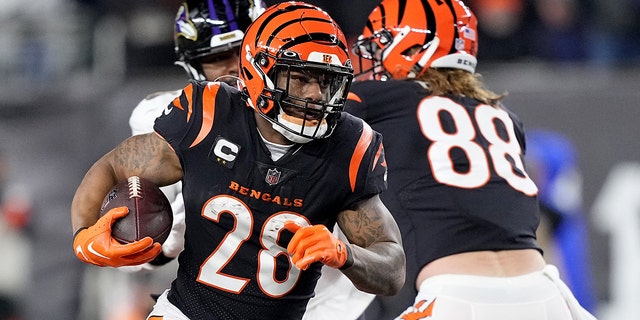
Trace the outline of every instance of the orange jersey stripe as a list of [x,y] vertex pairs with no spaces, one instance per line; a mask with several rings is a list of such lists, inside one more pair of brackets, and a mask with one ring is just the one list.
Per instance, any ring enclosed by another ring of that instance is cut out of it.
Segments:
[[[377,152],[376,153],[373,164],[372,165],[371,171],[373,172],[383,151],[383,144],[380,144],[380,146]],[[381,166],[386,167],[386,158],[381,164]]]
[[211,83],[206,86],[204,90],[202,99],[203,113],[203,122],[197,137],[194,141],[190,146],[190,148],[193,147],[202,141],[208,135],[212,128],[214,120],[215,102],[215,98],[217,94],[219,87],[218,85],[214,85]]
[[180,101],[180,99],[181,95],[179,95],[172,101],[172,105],[182,110],[184,110],[184,109],[181,104]]
[[[188,84],[183,90],[184,93],[188,101],[188,106],[186,107],[190,107],[192,100],[192,96],[193,88],[192,84]],[[182,110],[184,110],[184,108],[181,103],[181,99],[182,94],[180,95],[179,95],[173,100],[172,104],[176,107]]]
[[[190,118],[192,111],[192,101],[193,85],[189,83],[183,90],[185,97],[186,95],[188,112],[186,121],[188,122]],[[173,100],[172,104],[176,107],[182,110],[185,110],[184,106],[181,104],[181,100],[182,94],[181,94]]]
[[355,190],[356,179],[360,165],[365,153],[372,141],[373,131],[370,126],[363,121],[363,131],[352,155],[350,163],[349,172],[350,184],[352,192]]
[[188,105],[187,123],[188,122],[193,111],[192,107],[193,103],[193,85],[191,84],[189,84],[184,90],[188,102],[187,107]]
[[352,92],[349,92],[347,98],[349,100],[355,101],[361,103],[362,101],[362,99],[356,94]]

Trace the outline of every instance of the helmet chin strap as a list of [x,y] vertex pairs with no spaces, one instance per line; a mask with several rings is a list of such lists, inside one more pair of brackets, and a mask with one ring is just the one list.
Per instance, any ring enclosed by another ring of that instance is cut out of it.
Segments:
[[207,80],[205,76],[195,68],[189,63],[186,63],[182,61],[177,61],[173,64],[180,66],[187,72],[191,79],[198,80]]
[[[280,125],[273,123],[272,128],[281,134],[290,141],[301,144],[307,143],[313,140],[312,138],[305,137],[290,131],[287,128],[293,131],[302,133],[307,136],[321,137],[327,132],[328,128],[327,122],[324,118],[320,124],[321,125],[305,126],[301,125],[302,120],[288,115],[281,110],[277,117],[277,120]],[[313,122],[317,124],[317,120]]]
[[215,82],[223,82],[235,88],[240,90],[244,87],[242,79],[236,76],[230,75],[222,75],[213,80]]

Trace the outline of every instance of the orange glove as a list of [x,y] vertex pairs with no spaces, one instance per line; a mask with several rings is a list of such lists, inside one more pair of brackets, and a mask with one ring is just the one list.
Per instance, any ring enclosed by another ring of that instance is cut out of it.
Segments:
[[342,241],[337,238],[323,225],[315,225],[303,227],[290,220],[285,222],[284,228],[294,233],[294,235],[287,247],[288,252],[292,255],[292,261],[300,270],[306,270],[313,262],[321,262],[328,266],[339,269],[345,269],[349,267],[353,264],[353,260],[351,256],[349,247]]
[[104,267],[105,266],[118,267],[122,266],[143,264],[154,259],[162,251],[160,243],[153,243],[152,237],[146,237],[138,241],[126,244],[122,244],[111,237],[111,226],[117,219],[128,215],[128,208],[123,206],[111,209],[92,226],[87,228],[82,228],[76,232],[73,243],[74,251],[77,257],[84,262]]

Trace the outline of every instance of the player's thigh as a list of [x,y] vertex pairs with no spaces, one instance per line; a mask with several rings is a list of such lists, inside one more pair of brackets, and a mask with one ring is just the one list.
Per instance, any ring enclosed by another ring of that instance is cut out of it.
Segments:
[[182,313],[177,307],[168,301],[167,296],[169,290],[167,290],[161,295],[160,295],[150,314],[149,315],[146,320],[189,320],[189,318]]

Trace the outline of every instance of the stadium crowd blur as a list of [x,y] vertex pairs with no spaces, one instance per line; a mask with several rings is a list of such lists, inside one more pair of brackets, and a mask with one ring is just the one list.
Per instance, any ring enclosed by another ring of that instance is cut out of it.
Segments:
[[[180,0],[144,0],[128,1],[106,0],[1,0],[0,5],[0,148],[10,168],[4,175],[4,185],[18,184],[25,188],[30,202],[28,225],[20,225],[20,237],[29,236],[28,243],[3,252],[1,265],[11,267],[6,261],[34,257],[28,271],[23,264],[15,264],[15,270],[2,271],[16,276],[12,285],[0,287],[0,317],[11,311],[13,319],[83,319],[80,300],[88,298],[73,276],[85,268],[70,251],[69,209],[70,201],[81,174],[96,157],[112,147],[112,143],[128,135],[126,118],[136,103],[111,99],[108,108],[90,108],[97,101],[112,96],[114,91],[136,92],[139,96],[157,90],[156,82],[148,81],[138,87],[123,87],[126,80],[144,73],[160,77],[169,74],[174,84],[168,85],[159,80],[167,89],[186,82],[179,68],[174,66],[171,22]],[[640,0],[465,0],[479,18],[479,73],[494,64],[525,63],[577,65],[609,72],[640,65]],[[369,11],[380,2],[376,0],[307,0],[326,9],[337,21],[351,40],[359,33]],[[110,132],[96,133],[95,128],[124,128],[112,136]],[[0,242],[16,241],[2,231]],[[26,273],[31,279],[14,285]],[[269,5],[280,1],[264,1]],[[133,102],[143,97],[135,96]]]
[[[32,0],[28,6],[17,0],[4,0],[0,5],[1,27],[0,72],[3,76],[2,82],[9,84],[17,80],[39,81],[45,83],[89,70],[115,75],[134,73],[141,68],[172,66],[171,26],[164,23],[172,17],[181,0],[144,0],[129,2],[106,0]],[[479,30],[482,48],[479,53],[479,60],[485,63],[500,62],[535,61],[583,63],[609,67],[615,67],[637,62],[640,57],[640,0],[467,0],[468,4],[480,19]],[[347,3],[325,0],[311,0],[307,2],[324,7],[341,25],[347,37],[356,37],[367,15],[357,13],[368,12],[379,2],[375,0],[352,0]],[[279,1],[265,1],[268,6]]]
[[[20,104],[47,94],[47,90],[55,90],[56,86],[50,84],[62,79],[82,79],[87,73],[117,80],[149,68],[168,67],[173,65],[172,30],[166,21],[172,18],[180,0],[144,0],[129,2],[106,0],[33,0],[27,5],[17,0],[3,0],[0,4],[0,44],[0,74],[1,94],[8,96],[7,104]],[[485,66],[495,62],[552,62],[575,63],[614,68],[636,63],[640,58],[640,0],[470,0],[466,2],[478,16],[481,49],[478,58]],[[307,2],[324,7],[340,23],[348,37],[356,37],[367,16],[361,12],[369,12],[379,2],[375,0],[352,0],[348,2],[321,0],[312,0]],[[20,87],[26,80],[36,90],[36,94],[16,94],[14,89]],[[270,0],[268,5],[278,1]]]

